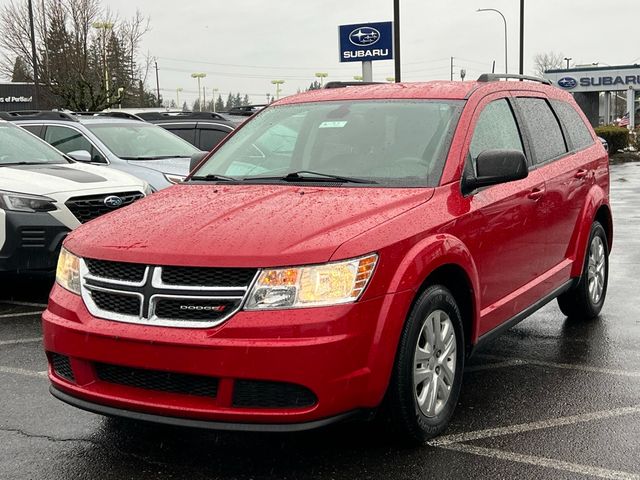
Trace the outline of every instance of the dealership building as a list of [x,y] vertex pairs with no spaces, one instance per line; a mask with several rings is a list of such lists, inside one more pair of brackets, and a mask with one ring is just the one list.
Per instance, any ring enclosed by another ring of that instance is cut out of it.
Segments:
[[640,65],[627,65],[625,66],[607,66],[603,67],[595,66],[583,68],[557,69],[546,71],[544,76],[555,85],[573,94],[575,99],[583,110],[593,126],[612,123],[618,118],[630,112],[629,119],[629,126],[639,125],[640,113],[639,97],[636,92],[640,89]]
[[12,82],[8,83],[0,83],[0,111],[31,110],[35,108],[34,95],[34,83],[29,83]]

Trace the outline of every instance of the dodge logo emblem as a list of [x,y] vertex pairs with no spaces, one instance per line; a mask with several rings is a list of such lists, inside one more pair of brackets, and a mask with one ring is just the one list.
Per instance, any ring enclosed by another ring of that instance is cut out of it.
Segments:
[[123,202],[122,198],[114,195],[111,195],[106,197],[103,202],[105,206],[109,207],[110,208],[117,208],[122,206]]
[[180,305],[180,310],[203,311],[211,311],[220,312],[224,311],[226,307],[223,305],[214,306],[196,305]]
[[351,43],[355,45],[360,47],[364,47],[372,45],[378,42],[380,38],[380,33],[377,29],[370,27],[359,27],[351,32],[349,35],[349,39]]

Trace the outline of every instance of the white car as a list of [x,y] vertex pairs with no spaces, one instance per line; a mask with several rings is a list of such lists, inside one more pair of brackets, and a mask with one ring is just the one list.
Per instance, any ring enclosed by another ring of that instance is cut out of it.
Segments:
[[54,269],[62,241],[69,231],[96,217],[132,203],[152,192],[148,184],[144,181],[117,170],[77,163],[29,132],[8,122],[0,120],[0,272],[49,271]]

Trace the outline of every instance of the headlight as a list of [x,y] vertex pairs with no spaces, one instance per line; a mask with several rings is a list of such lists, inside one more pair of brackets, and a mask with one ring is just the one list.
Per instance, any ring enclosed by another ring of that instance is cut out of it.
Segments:
[[280,269],[266,269],[261,272],[249,295],[245,310],[256,310],[309,307],[333,305],[354,302],[359,298],[366,287],[373,273],[377,260],[377,255],[373,254],[365,257],[344,261],[319,265]]
[[177,175],[169,174],[164,174],[165,178],[171,183],[174,184],[181,183],[185,180],[186,176]]
[[54,204],[56,200],[43,196],[25,194],[6,191],[0,191],[0,209],[24,212],[46,212],[56,210],[56,206]]
[[73,293],[80,295],[80,259],[68,251],[62,247],[58,261],[56,273],[56,281],[59,285]]

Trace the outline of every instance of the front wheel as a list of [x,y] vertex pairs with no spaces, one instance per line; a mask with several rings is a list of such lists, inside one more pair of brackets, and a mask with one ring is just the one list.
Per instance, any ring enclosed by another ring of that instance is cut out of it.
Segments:
[[605,230],[597,220],[592,225],[582,273],[579,282],[575,288],[559,296],[558,303],[561,310],[566,316],[574,318],[581,318],[588,320],[597,317],[603,306],[607,292],[609,260],[608,244]]
[[392,378],[389,389],[390,412],[393,425],[400,434],[413,441],[423,442],[441,433],[447,426],[457,403],[461,386],[464,363],[464,337],[461,315],[455,299],[449,290],[439,284],[428,288],[419,296],[404,326],[399,345]]

